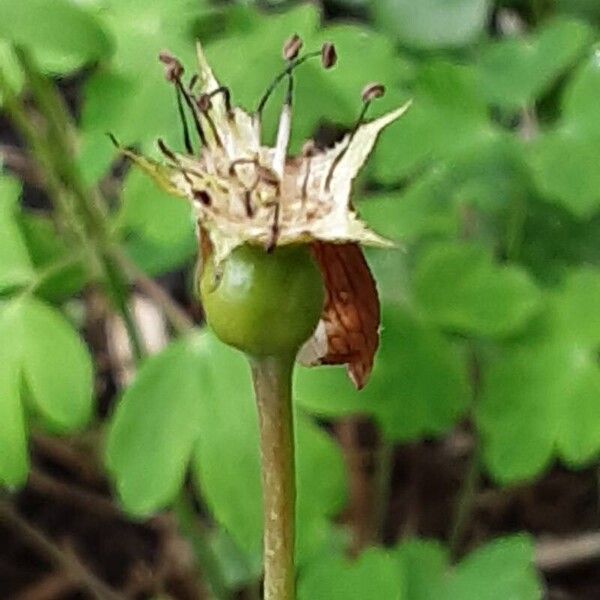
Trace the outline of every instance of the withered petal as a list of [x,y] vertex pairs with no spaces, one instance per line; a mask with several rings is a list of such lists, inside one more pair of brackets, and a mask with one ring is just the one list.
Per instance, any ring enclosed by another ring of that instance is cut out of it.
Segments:
[[380,306],[375,282],[359,245],[355,243],[342,243],[314,242],[311,246],[312,253],[321,271],[326,289],[326,299],[321,321],[314,335],[323,339],[310,339],[298,358],[302,361],[314,364],[347,364],[348,374],[358,390],[364,387],[371,372],[375,355],[379,342]]

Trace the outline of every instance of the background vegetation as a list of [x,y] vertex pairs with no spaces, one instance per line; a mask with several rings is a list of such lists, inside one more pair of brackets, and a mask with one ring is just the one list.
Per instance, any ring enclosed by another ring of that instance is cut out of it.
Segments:
[[[356,394],[341,368],[300,369],[297,374],[299,513],[299,591],[301,599],[504,600],[599,598],[600,509],[597,464],[600,441],[600,35],[600,4],[595,0],[345,0],[317,3],[186,0],[0,0],[0,157],[5,166],[0,185],[0,479],[5,491],[1,501],[0,597],[9,598],[78,598],[84,592],[103,598],[256,598],[260,576],[261,510],[256,415],[245,361],[206,332],[192,289],[196,247],[189,209],[118,160],[105,132],[154,156],[158,136],[179,149],[182,138],[171,88],[165,83],[156,54],[167,48],[194,71],[194,39],[201,39],[220,79],[232,88],[234,101],[251,109],[281,65],[281,42],[296,31],[310,49],[329,39],[337,45],[340,64],[329,74],[308,63],[297,75],[293,148],[310,136],[329,143],[354,122],[365,82],[380,81],[388,88],[373,115],[413,98],[411,112],[384,134],[354,193],[362,216],[376,231],[401,242],[398,252],[368,252],[384,304],[382,344],[371,383]],[[274,131],[277,101],[265,119]]]

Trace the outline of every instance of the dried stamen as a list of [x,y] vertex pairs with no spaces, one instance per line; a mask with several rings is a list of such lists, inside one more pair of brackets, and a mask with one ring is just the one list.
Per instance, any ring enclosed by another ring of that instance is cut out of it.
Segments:
[[306,142],[302,150],[302,154],[306,159],[306,168],[301,190],[301,199],[303,206],[307,197],[308,185],[310,174],[312,159],[316,151],[314,143],[311,139],[307,142]]
[[226,109],[228,117],[231,117],[233,113],[231,103],[231,94],[229,89],[223,85],[208,93],[204,93],[199,96],[197,100],[197,104],[200,110],[204,113],[212,108],[212,97],[218,94],[223,94]]
[[157,141],[157,145],[160,151],[170,160],[178,167],[186,182],[191,186],[194,184],[185,169],[179,160],[174,152],[170,149],[168,147],[162,139],[158,137]]
[[331,165],[325,181],[325,189],[328,189],[334,172],[337,166],[347,151],[358,129],[362,125],[369,107],[372,101],[383,96],[385,92],[385,88],[382,84],[376,83],[371,83],[364,87],[361,94],[363,105],[360,113],[352,129],[347,143],[343,150],[336,156]]
[[336,64],[337,60],[337,54],[335,48],[333,44],[329,42],[325,42],[321,49],[321,60],[322,64],[325,69],[330,69]]
[[266,103],[276,87],[285,77],[289,75],[299,66],[311,58],[322,56],[322,50],[314,51],[289,61],[288,65],[279,73],[275,77],[263,95],[257,107],[256,112],[260,115],[262,112]]
[[303,45],[303,41],[298,34],[294,34],[289,38],[288,38],[284,44],[282,52],[283,58],[287,61],[291,61],[296,59]]
[[186,146],[186,150],[191,154],[193,151],[189,137],[189,131],[186,135],[187,125],[181,99],[183,97],[189,109],[191,110],[197,133],[203,145],[206,144],[206,139],[200,122],[189,94],[183,85],[181,79],[184,73],[183,64],[167,52],[160,52],[159,59],[165,66],[165,76],[167,80],[175,85],[179,112],[181,118],[184,125],[184,141]]

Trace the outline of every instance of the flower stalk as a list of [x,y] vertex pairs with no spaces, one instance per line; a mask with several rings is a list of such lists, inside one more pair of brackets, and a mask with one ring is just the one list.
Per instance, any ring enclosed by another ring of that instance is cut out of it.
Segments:
[[250,358],[250,362],[259,416],[264,523],[264,600],[295,600],[294,544],[295,540],[295,503],[296,495],[292,390],[293,355]]

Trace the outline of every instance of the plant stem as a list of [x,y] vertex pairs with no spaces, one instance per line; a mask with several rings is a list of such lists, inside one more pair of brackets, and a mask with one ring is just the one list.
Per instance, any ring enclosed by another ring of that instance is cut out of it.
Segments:
[[371,541],[376,543],[383,541],[384,531],[389,504],[391,488],[392,473],[394,458],[394,444],[386,440],[382,439],[377,450],[377,461],[375,474],[373,484],[373,507],[372,518]]
[[179,529],[192,545],[197,560],[197,564],[212,593],[217,600],[230,600],[232,595],[228,588],[218,560],[209,542],[210,532],[202,524],[185,489],[184,488],[174,503],[173,510],[176,517]]
[[291,384],[294,361],[293,356],[250,358],[250,360],[259,416],[264,519],[264,600],[295,600],[294,548],[295,538],[295,480],[293,414],[291,392]]
[[460,550],[461,545],[464,539],[468,521],[471,515],[479,482],[480,472],[480,462],[479,449],[475,448],[469,462],[464,480],[460,489],[452,522],[452,525],[449,538],[449,545],[452,558],[456,559]]

